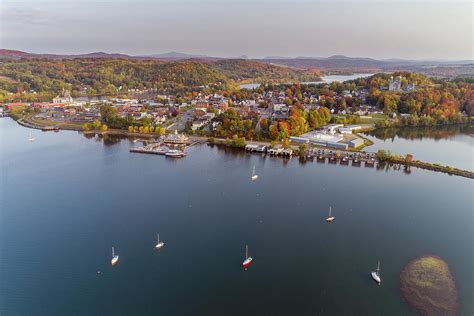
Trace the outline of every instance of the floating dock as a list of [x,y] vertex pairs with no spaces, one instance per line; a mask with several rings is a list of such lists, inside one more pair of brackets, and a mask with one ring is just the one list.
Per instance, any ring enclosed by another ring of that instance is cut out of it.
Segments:
[[169,148],[170,147],[164,146],[160,143],[154,143],[144,146],[140,147],[130,148],[129,152],[140,153],[153,154],[160,155],[164,155],[171,149]]

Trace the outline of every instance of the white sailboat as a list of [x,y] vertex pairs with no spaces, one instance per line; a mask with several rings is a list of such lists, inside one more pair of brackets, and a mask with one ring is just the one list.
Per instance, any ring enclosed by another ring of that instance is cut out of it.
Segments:
[[335,220],[335,217],[331,215],[331,212],[332,210],[330,206],[329,210],[329,214],[327,218],[326,217],[326,222],[330,223],[331,222]]
[[35,141],[35,139],[30,132],[29,136],[28,141],[33,142],[31,141]]
[[246,268],[251,265],[252,261],[253,263],[253,258],[248,255],[248,245],[246,245],[246,252],[245,259],[242,264],[243,267]]
[[160,241],[159,236],[159,234],[157,234],[157,244],[155,245],[155,249],[160,249],[164,246],[164,242],[162,241]]
[[256,181],[258,179],[258,175],[255,174],[255,166],[253,166],[253,169],[251,179],[252,181]]
[[111,263],[113,267],[116,263],[117,265],[118,259],[119,261],[119,256],[117,255],[115,255],[114,248],[113,246],[112,249],[112,256]]
[[378,261],[378,263],[377,270],[371,272],[371,276],[375,282],[377,282],[380,286],[381,281],[380,272],[380,261]]

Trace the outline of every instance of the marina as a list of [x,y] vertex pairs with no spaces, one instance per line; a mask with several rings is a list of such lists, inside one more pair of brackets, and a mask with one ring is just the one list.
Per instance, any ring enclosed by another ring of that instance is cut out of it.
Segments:
[[176,134],[170,134],[166,136],[161,138],[157,141],[152,142],[136,139],[133,142],[135,143],[141,141],[148,144],[140,147],[133,147],[128,151],[135,153],[139,153],[160,155],[164,155],[171,158],[182,158],[186,156],[186,148],[188,145],[192,145],[197,142],[191,142],[190,144],[188,137],[182,134],[174,133]]

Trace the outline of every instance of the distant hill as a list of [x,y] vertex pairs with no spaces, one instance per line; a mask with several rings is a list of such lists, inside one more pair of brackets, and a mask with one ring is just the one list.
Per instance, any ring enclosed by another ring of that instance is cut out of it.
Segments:
[[454,77],[458,75],[474,75],[474,61],[470,60],[454,61],[421,61],[398,59],[391,59],[379,60],[370,58],[354,57],[349,57],[341,55],[336,55],[325,58],[317,57],[276,58],[253,59],[256,61],[269,64],[302,69],[316,69],[326,74],[345,73],[380,72],[390,72],[402,70],[409,71],[416,71],[434,76],[445,77]]
[[312,71],[302,70],[268,64],[253,60],[241,59],[225,59],[212,62],[211,66],[217,69],[234,81],[250,81],[254,82],[273,81],[283,81],[287,82],[298,81],[316,81],[321,80],[319,73]]
[[52,54],[30,53],[21,51],[4,49],[0,49],[0,58],[8,58],[17,59],[21,58],[30,59],[69,59],[92,58],[114,58],[131,59],[136,58],[125,54],[116,53],[94,52],[85,54],[69,55]]
[[[452,77],[458,75],[474,75],[474,60],[450,61],[425,61],[407,60],[394,58],[381,60],[361,57],[350,57],[342,55],[336,55],[328,57],[307,57],[303,56],[292,58],[277,56],[270,56],[260,59],[247,59],[245,55],[238,59],[230,59],[200,55],[172,52],[142,56],[135,56],[118,53],[95,52],[86,54],[69,55],[41,54],[30,53],[16,50],[0,49],[0,59],[48,59],[52,60],[73,59],[115,59],[171,61],[188,60],[203,62],[213,62],[235,80],[245,80],[255,78],[291,78],[295,76],[301,78],[301,73],[295,73],[296,69],[307,71],[308,69],[314,76],[315,72],[330,74],[373,72],[391,72],[400,70],[417,71],[436,76]],[[243,64],[236,60],[243,60],[276,67],[271,70],[251,63],[245,64],[249,71],[242,71]],[[236,65],[236,70],[229,69],[228,65]],[[286,67],[291,69],[285,72],[281,69]],[[266,74],[261,77],[263,71]],[[231,60],[229,62],[218,62]]]
[[152,57],[162,59],[177,59],[175,60],[182,59],[189,59],[210,58],[210,56],[202,55],[198,55],[183,53],[172,51],[172,52],[157,54],[153,54],[146,56],[142,56],[145,57]]

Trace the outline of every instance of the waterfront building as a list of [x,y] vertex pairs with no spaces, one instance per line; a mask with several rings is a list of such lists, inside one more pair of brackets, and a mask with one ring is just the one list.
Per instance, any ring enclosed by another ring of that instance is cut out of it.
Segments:
[[362,146],[364,143],[363,139],[359,138],[355,138],[349,141],[348,142],[348,146],[351,148],[356,148]]
[[324,125],[323,129],[327,134],[334,135],[338,129],[343,127],[345,125],[341,124],[329,124],[325,126]]
[[354,130],[362,129],[360,125],[346,125],[348,126],[341,127],[339,128],[339,132],[343,134],[352,134]]
[[187,138],[184,134],[178,134],[176,130],[174,134],[170,134],[165,137],[164,142],[165,144],[176,145],[186,145],[188,140],[188,136]]

